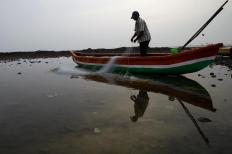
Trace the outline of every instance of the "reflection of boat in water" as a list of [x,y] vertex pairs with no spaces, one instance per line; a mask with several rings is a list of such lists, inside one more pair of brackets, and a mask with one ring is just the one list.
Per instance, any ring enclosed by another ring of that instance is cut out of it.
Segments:
[[133,95],[130,97],[133,102],[134,100],[134,105],[135,115],[131,117],[132,122],[136,122],[140,116],[142,117],[147,107],[149,99],[147,92],[151,92],[158,93],[166,95],[170,98],[175,98],[180,104],[197,129],[199,133],[207,145],[209,145],[209,141],[199,126],[197,122],[183,102],[185,102],[201,108],[209,110],[214,112],[217,110],[213,106],[211,98],[209,94],[205,88],[195,81],[182,76],[147,76],[137,75],[133,74],[133,76],[123,76],[119,74],[108,73],[104,73],[104,71],[92,72],[87,72],[81,69],[75,70],[63,70],[63,72],[61,68],[56,68],[51,71],[61,74],[67,74],[71,75],[71,78],[81,77],[88,80],[105,83],[113,85],[117,85],[138,90],[139,90],[139,94],[137,96]]
[[139,76],[126,77],[116,74],[111,74],[105,73],[107,74],[93,74],[85,75],[84,78],[90,80],[111,84],[118,85],[129,88],[152,92],[163,94],[173,98],[173,97],[193,105],[196,106],[212,111],[216,111],[213,106],[211,98],[209,94],[204,87],[203,87],[198,83],[195,81],[182,76],[154,76],[156,77],[143,76],[139,75]]
[[111,84],[118,85],[129,88],[138,89],[140,93],[136,96],[131,96],[131,98],[135,103],[134,105],[135,115],[131,117],[131,121],[135,122],[143,115],[146,109],[149,99],[147,95],[147,91],[151,92],[160,93],[168,96],[171,98],[175,98],[180,104],[184,110],[195,126],[197,130],[206,144],[209,145],[209,139],[205,135],[201,129],[197,122],[191,113],[188,109],[184,104],[183,101],[193,105],[199,107],[215,112],[217,110],[213,106],[211,98],[209,94],[205,88],[195,81],[182,76],[158,76],[154,77],[142,76],[128,77],[124,77],[120,75],[114,74],[100,74],[89,74],[83,76],[85,79],[100,82]]

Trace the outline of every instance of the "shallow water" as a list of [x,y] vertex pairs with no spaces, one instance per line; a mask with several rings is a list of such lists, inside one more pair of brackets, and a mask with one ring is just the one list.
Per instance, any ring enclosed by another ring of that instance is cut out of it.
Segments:
[[[107,73],[73,74],[76,65],[71,58],[52,58],[50,59],[22,60],[10,62],[0,62],[0,153],[9,154],[41,154],[108,153],[143,153],[147,154],[162,153],[231,153],[232,139],[232,135],[231,131],[232,127],[232,102],[231,89],[232,85],[231,78],[232,70],[226,66],[218,65],[212,65],[199,72],[185,75],[185,77],[161,77],[125,76]],[[51,70],[58,67],[68,68],[67,73],[59,74],[52,73]]]

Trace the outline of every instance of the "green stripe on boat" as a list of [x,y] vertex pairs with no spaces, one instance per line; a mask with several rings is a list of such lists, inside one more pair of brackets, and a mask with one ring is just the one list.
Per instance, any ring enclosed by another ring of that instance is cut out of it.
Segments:
[[[150,74],[182,74],[195,72],[200,70],[205,67],[207,67],[211,62],[212,64],[213,60],[204,60],[206,61],[202,61],[190,64],[183,65],[174,67],[160,68],[154,68],[136,67],[130,67],[132,68],[119,66],[116,65],[114,68],[114,72],[123,72],[121,73],[129,72],[133,73]],[[83,64],[79,64],[79,66],[84,68],[93,70],[97,70],[101,69],[104,65]]]

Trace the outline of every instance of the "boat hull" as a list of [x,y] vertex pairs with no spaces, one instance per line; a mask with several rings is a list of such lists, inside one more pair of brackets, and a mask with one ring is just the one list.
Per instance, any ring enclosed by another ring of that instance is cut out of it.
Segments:
[[[175,65],[153,66],[138,66],[120,65],[115,64],[113,70],[116,72],[123,72],[121,73],[129,72],[133,73],[152,74],[183,74],[195,72],[200,70],[206,67],[214,61],[215,57],[210,58],[212,59],[207,59],[199,61],[195,61],[191,63],[181,64],[180,62],[179,65]],[[76,61],[76,62],[79,66],[84,68],[93,70],[97,70],[101,69],[104,65],[99,64],[83,63]],[[75,62],[75,59],[74,60]]]
[[[195,72],[200,70],[206,67],[213,62],[218,52],[219,48],[222,44],[216,44],[209,46],[186,51],[173,55],[155,56],[155,54],[148,56],[119,56],[115,57],[116,59],[115,63],[113,66],[113,70],[116,72],[125,72],[145,74],[183,74]],[[112,56],[93,56],[89,55],[89,56],[78,54],[71,52],[73,60],[81,67],[89,69],[96,70],[100,69],[109,62]]]

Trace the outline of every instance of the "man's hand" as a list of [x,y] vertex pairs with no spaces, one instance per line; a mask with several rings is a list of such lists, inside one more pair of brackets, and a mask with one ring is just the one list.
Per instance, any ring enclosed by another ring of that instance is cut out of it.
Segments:
[[137,33],[133,33],[135,34],[131,37],[131,42],[136,42],[137,40],[136,38],[134,41],[134,39],[137,35]]
[[137,100],[136,99],[136,97],[137,96],[134,95],[130,96],[130,99],[133,101]]
[[132,43],[134,41],[132,36],[131,41]]

